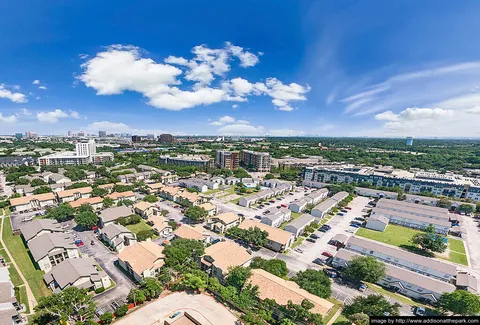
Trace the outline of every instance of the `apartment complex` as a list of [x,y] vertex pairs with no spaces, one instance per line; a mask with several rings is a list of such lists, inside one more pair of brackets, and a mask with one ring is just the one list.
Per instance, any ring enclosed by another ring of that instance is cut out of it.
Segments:
[[266,152],[256,152],[248,150],[245,150],[241,152],[240,164],[245,167],[253,170],[259,172],[270,172],[271,159],[270,154]]
[[19,303],[17,300],[15,292],[15,288],[11,280],[8,268],[7,266],[0,267],[0,324],[20,324],[23,320],[19,313],[25,311],[25,306]]
[[238,151],[217,150],[216,152],[216,156],[215,163],[218,168],[232,169],[237,169],[239,166],[240,159],[240,155]]
[[371,216],[374,217],[384,217],[388,219],[391,224],[398,224],[407,227],[419,229],[424,229],[430,225],[434,227],[436,232],[440,234],[447,234],[452,224],[449,220],[449,213],[447,209],[400,201],[385,199],[380,199],[378,202],[376,207],[372,209]]
[[39,164],[43,166],[58,165],[84,165],[92,163],[93,164],[99,164],[103,162],[112,161],[115,159],[113,153],[109,152],[96,153],[96,147],[95,142],[93,139],[86,142],[80,142],[76,144],[76,151],[68,151],[57,153],[52,154],[45,156],[39,158]]
[[442,174],[420,171],[413,172],[394,169],[390,167],[380,166],[370,167],[350,165],[341,165],[337,166],[329,166],[305,167],[303,170],[303,177],[306,182],[351,183],[356,183],[367,182],[375,186],[392,187],[397,186],[403,189],[407,193],[419,194],[423,192],[429,192],[435,195],[441,195],[458,199],[461,198],[470,199],[474,201],[480,201],[480,179],[454,174]]
[[214,166],[214,159],[206,155],[181,155],[174,157],[167,155],[159,156],[158,160],[160,164],[167,164],[185,166],[194,166],[202,168],[210,168]]

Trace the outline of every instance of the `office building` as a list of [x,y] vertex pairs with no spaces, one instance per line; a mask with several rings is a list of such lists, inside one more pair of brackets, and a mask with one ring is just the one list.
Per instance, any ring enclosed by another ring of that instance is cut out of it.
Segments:
[[173,135],[169,134],[161,134],[159,137],[159,142],[161,143],[165,143],[170,144],[175,142]]
[[408,146],[412,146],[413,144],[413,138],[411,137],[407,137],[406,140],[406,145]]
[[206,155],[181,155],[174,157],[167,155],[159,156],[158,160],[160,164],[166,164],[186,166],[194,166],[204,168],[209,168],[213,167],[214,163],[214,159]]
[[238,168],[239,167],[239,163],[240,157],[239,152],[235,151],[234,152],[225,150],[217,150],[216,152],[216,156],[215,163],[218,168],[222,168],[229,169],[233,170]]
[[109,152],[96,153],[96,147],[95,142],[93,139],[86,142],[80,142],[76,144],[76,150],[74,151],[62,152],[49,155],[39,158],[39,164],[48,166],[51,165],[74,165],[97,164],[108,161],[113,161],[114,157],[113,153]]
[[77,135],[79,137],[84,137],[85,136],[85,132],[83,131],[79,131]]
[[397,186],[403,189],[405,193],[419,194],[423,192],[429,192],[438,196],[443,196],[460,199],[470,199],[477,202],[480,201],[480,179],[465,176],[451,173],[443,174],[421,171],[409,171],[396,169],[383,166],[376,166],[372,167],[349,165],[339,165],[326,167],[322,166],[310,167],[305,167],[303,170],[304,183],[357,183],[367,182],[376,187],[388,187],[392,188]]
[[266,152],[256,152],[248,150],[241,151],[241,159],[240,161],[241,165],[249,169],[259,172],[270,172],[271,159],[270,154]]
[[21,133],[15,133],[15,137],[17,140],[21,140],[23,136],[23,134]]
[[134,134],[131,138],[131,139],[133,143],[137,143],[141,142],[142,139],[141,136],[135,135]]
[[106,131],[99,131],[99,137],[106,137]]
[[151,140],[155,139],[155,135],[153,134],[147,134],[146,137],[147,139]]
[[72,137],[73,134],[72,131],[68,131],[67,134],[68,137]]

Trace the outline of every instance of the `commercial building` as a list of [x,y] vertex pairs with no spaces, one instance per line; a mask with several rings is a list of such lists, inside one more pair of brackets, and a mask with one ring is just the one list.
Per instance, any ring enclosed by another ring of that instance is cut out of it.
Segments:
[[11,167],[26,166],[30,166],[35,165],[37,161],[36,158],[34,158],[30,156],[8,156],[4,157],[0,157],[0,167],[2,168]]
[[86,142],[82,142],[76,143],[76,150],[72,152],[72,151],[57,153],[45,156],[39,158],[39,165],[43,166],[58,165],[74,165],[97,164],[108,161],[113,161],[114,157],[113,153],[109,152],[96,153],[96,147],[95,142],[93,139]]
[[480,179],[465,176],[456,174],[443,174],[420,171],[413,172],[380,166],[369,167],[350,165],[341,165],[326,167],[321,166],[313,167],[305,167],[303,170],[303,177],[306,182],[353,183],[357,183],[367,182],[376,187],[388,187],[392,188],[397,186],[404,190],[405,193],[419,194],[423,192],[429,192],[437,196],[443,196],[460,199],[470,199],[477,202],[480,201]]
[[62,233],[45,233],[30,240],[27,244],[34,260],[42,271],[48,272],[56,265],[69,258],[78,258],[80,255],[77,248],[69,237]]
[[288,224],[286,225],[285,230],[293,234],[294,234],[295,238],[297,238],[304,232],[305,228],[315,221],[315,217],[309,214],[303,214]]
[[162,143],[171,144],[175,142],[175,138],[170,134],[161,134],[159,137],[159,142]]
[[161,268],[165,263],[165,257],[163,253],[164,247],[150,241],[143,241],[127,247],[118,255],[118,264],[136,281],[141,282],[144,278],[157,276]]
[[259,172],[270,172],[271,159],[270,154],[266,152],[256,152],[248,150],[245,150],[241,152],[240,164],[248,169],[250,169]]
[[406,140],[406,145],[409,146],[413,146],[413,137],[407,137]]
[[72,286],[82,289],[87,289],[93,291],[101,288],[105,289],[111,286],[111,281],[108,275],[97,264],[94,259],[87,257],[81,258],[67,259],[52,268],[49,272],[44,275],[44,280],[49,288],[56,292],[58,292]]
[[398,193],[396,192],[385,191],[367,188],[357,187],[355,189],[355,194],[362,196],[373,198],[384,198],[396,200],[398,196]]
[[102,240],[106,243],[114,250],[119,253],[127,246],[133,245],[137,242],[136,235],[128,229],[120,224],[111,223],[103,228],[101,232],[101,236]]
[[310,166],[316,166],[325,161],[322,157],[313,156],[302,158],[291,157],[275,158],[271,158],[271,167],[282,169],[300,168]]
[[270,249],[278,252],[282,252],[288,249],[292,244],[295,238],[293,234],[284,230],[277,228],[249,219],[245,219],[239,226],[240,229],[246,229],[253,228],[257,227],[263,231],[268,231],[267,243],[265,246]]
[[247,252],[247,250],[238,244],[232,241],[221,241],[210,246],[205,249],[205,254],[202,256],[200,261],[201,269],[223,282],[230,269],[239,266],[248,266],[253,256]]
[[[455,285],[447,282],[438,280],[431,277],[415,273],[406,269],[389,264],[385,264],[386,268],[386,275],[376,283],[389,289],[415,299],[426,299],[432,303],[437,302],[440,297],[445,293],[450,293],[456,290]],[[340,268],[347,266],[349,261],[355,257],[361,255],[341,248],[334,257],[332,263],[333,266]]]
[[174,157],[167,155],[159,156],[158,160],[160,164],[167,164],[185,166],[193,166],[206,169],[206,168],[210,168],[214,166],[214,159],[206,155],[181,155]]
[[300,288],[295,282],[282,279],[262,269],[253,269],[249,278],[246,283],[248,283],[254,286],[258,286],[259,299],[263,300],[268,299],[274,300],[278,305],[287,305],[290,301],[295,304],[301,305],[304,300],[310,301],[314,307],[309,311],[325,316],[333,306],[331,302],[312,294],[305,290]]
[[131,138],[131,139],[133,143],[137,143],[141,142],[142,139],[141,136],[135,135],[134,134]]
[[351,236],[345,244],[345,249],[355,252],[362,255],[371,256],[385,263],[391,264],[412,271],[416,273],[425,275],[442,281],[451,282],[457,273],[457,269],[454,265],[445,263],[440,261],[409,252],[374,241],[354,236]]
[[234,151],[222,150],[220,149],[216,151],[216,156],[215,163],[218,168],[230,169],[233,170],[238,168],[239,167],[240,159],[240,154],[238,151]]
[[106,137],[107,136],[106,131],[99,131],[99,137]]

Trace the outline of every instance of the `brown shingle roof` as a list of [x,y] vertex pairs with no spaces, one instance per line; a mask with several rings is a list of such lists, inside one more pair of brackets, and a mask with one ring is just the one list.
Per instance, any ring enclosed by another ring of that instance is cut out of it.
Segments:
[[210,246],[206,248],[204,256],[209,256],[214,259],[213,265],[221,269],[224,275],[228,274],[228,269],[231,267],[241,266],[248,262],[253,257],[243,247],[232,241],[222,241]]
[[137,209],[138,209],[143,212],[144,211],[153,206],[154,206],[153,204],[145,201],[141,201],[135,204],[134,203],[134,208]]
[[258,286],[260,299],[272,299],[281,305],[287,305],[289,300],[300,305],[305,298],[315,304],[311,311],[325,316],[333,306],[331,302],[312,294],[301,288],[294,282],[285,280],[261,269],[253,269],[250,277],[247,281],[253,285]]
[[240,217],[236,214],[232,212],[226,212],[228,213],[224,213],[217,215],[219,216],[213,217],[221,221],[225,224],[229,224],[235,221],[240,219]]
[[135,196],[136,195],[132,192],[134,191],[127,191],[125,192],[114,192],[108,195],[107,196],[107,197],[113,199],[111,200],[116,200],[120,198]]
[[263,230],[268,232],[268,239],[274,242],[280,243],[281,244],[286,245],[291,238],[292,238],[293,234],[278,228],[272,227],[268,225],[248,219],[245,219],[238,227],[242,229],[247,229],[257,227]]
[[92,187],[82,187],[84,188],[79,188],[62,191],[57,192],[58,197],[61,198],[72,196],[76,193],[84,194],[91,193],[92,191]]
[[10,199],[10,204],[13,206],[22,205],[34,200],[42,201],[55,200],[55,195],[52,193],[43,193],[45,194],[40,194],[29,196],[22,196],[24,197]]
[[179,237],[182,238],[186,239],[203,240],[205,237],[202,226],[194,226],[194,227],[187,225],[184,224],[174,231],[174,234]]
[[99,197],[93,197],[89,198],[83,198],[70,202],[69,203],[72,208],[76,208],[79,207],[84,204],[89,204],[89,205],[101,203],[103,202],[103,198]]
[[118,256],[119,259],[123,261],[127,261],[135,272],[140,275],[146,270],[163,267],[164,263],[164,256],[163,251],[164,247],[150,241],[145,241],[143,242],[139,242],[133,245],[126,247]]

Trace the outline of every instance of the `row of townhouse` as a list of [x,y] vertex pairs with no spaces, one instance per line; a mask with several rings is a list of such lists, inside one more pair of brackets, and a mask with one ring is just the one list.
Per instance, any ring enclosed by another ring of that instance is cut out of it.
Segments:
[[376,208],[381,208],[385,210],[389,210],[422,217],[429,218],[437,220],[444,220],[448,221],[450,215],[448,210],[444,208],[436,207],[425,205],[417,204],[404,201],[400,201],[383,198],[376,203]]
[[60,203],[67,202],[71,202],[80,199],[86,199],[91,197],[93,191],[92,187],[85,187],[81,188],[78,188],[61,191],[60,191],[56,193],[58,200]]
[[312,204],[316,205],[317,204],[323,200],[328,196],[328,189],[324,188],[322,188],[307,195],[290,203],[289,208],[292,212],[300,213],[304,211],[307,206],[307,205]]
[[160,177],[156,176],[151,178],[159,179],[160,183],[166,184],[169,184],[177,181],[178,179],[178,175],[170,171],[163,170],[155,167],[144,165],[138,165],[138,168],[142,170],[143,171],[149,171],[154,173],[160,175]]
[[398,196],[398,192],[393,192],[374,189],[360,187],[356,187],[355,190],[355,194],[359,196],[363,196],[373,198],[380,198],[378,199],[385,198],[395,200],[396,200]]
[[101,237],[102,241],[106,244],[112,249],[118,253],[122,252],[127,246],[134,245],[137,241],[136,235],[129,230],[125,227],[119,224],[114,223],[110,223],[101,230]]
[[316,221],[316,218],[310,214],[303,214],[285,226],[285,231],[292,233],[295,237],[296,238],[297,238],[304,232],[305,228],[311,224]]
[[268,234],[266,247],[274,251],[282,252],[290,248],[293,243],[296,237],[291,233],[281,229],[264,224],[260,222],[255,221],[251,219],[245,219],[239,226],[239,228],[244,230],[257,227],[263,231],[266,231]]
[[[377,284],[412,298],[419,299],[426,299],[434,304],[444,293],[449,293],[455,291],[456,287],[451,283],[439,280],[428,276],[415,273],[409,270],[386,263],[386,275],[377,282]],[[356,257],[361,255],[355,252],[344,249],[340,249],[333,258],[332,265],[337,268],[345,268],[351,260]]]
[[72,286],[94,290],[101,288],[108,288],[111,284],[110,277],[97,265],[93,259],[87,258],[81,258],[78,249],[75,245],[73,240],[65,233],[63,228],[56,221],[47,219],[33,220],[23,225],[20,229],[21,234],[29,249],[33,259],[39,269],[45,272],[44,280],[48,287],[57,292]]
[[118,204],[118,203],[126,200],[134,202],[136,201],[136,197],[134,192],[132,191],[126,191],[124,192],[113,192],[107,195],[106,198],[108,198],[112,200],[114,204]]
[[281,207],[279,208],[275,207],[269,209],[267,214],[263,215],[261,219],[261,223],[263,223],[273,227],[280,227],[283,223],[291,220],[291,212],[289,209]]
[[198,178],[190,178],[192,179],[187,179],[179,180],[179,186],[186,188],[193,188],[197,190],[202,193],[208,191],[209,189],[213,189],[214,190],[219,188],[219,183],[210,180],[206,180]]
[[325,200],[313,208],[311,212],[312,215],[320,219],[324,218],[326,214],[327,214],[334,208],[338,205],[338,203],[342,201],[350,195],[346,192],[339,192],[337,193],[331,197]]
[[174,186],[165,186],[158,190],[158,195],[163,198],[184,205],[200,205],[206,202],[208,200],[202,196],[195,193],[192,193],[187,190],[186,189]]
[[57,202],[57,199],[54,193],[43,193],[45,194],[40,194],[15,198],[10,199],[10,203],[12,210],[19,212],[35,210],[56,206]]
[[254,204],[262,200],[266,200],[273,197],[287,193],[291,190],[293,186],[289,183],[285,183],[278,186],[271,188],[266,189],[254,194],[240,198],[238,203],[240,206],[249,207]]
[[[42,186],[39,186],[33,187],[29,184],[27,185],[15,185],[14,190],[14,192],[23,196],[29,196],[33,195],[34,191],[39,188]],[[73,184],[72,182],[67,182],[69,183],[64,183],[52,184],[42,185],[49,187],[52,191],[52,192],[56,193],[60,191],[64,191],[65,189]]]
[[207,227],[213,231],[223,234],[229,229],[239,225],[242,221],[243,218],[236,214],[232,212],[227,212],[208,218],[207,221]]

